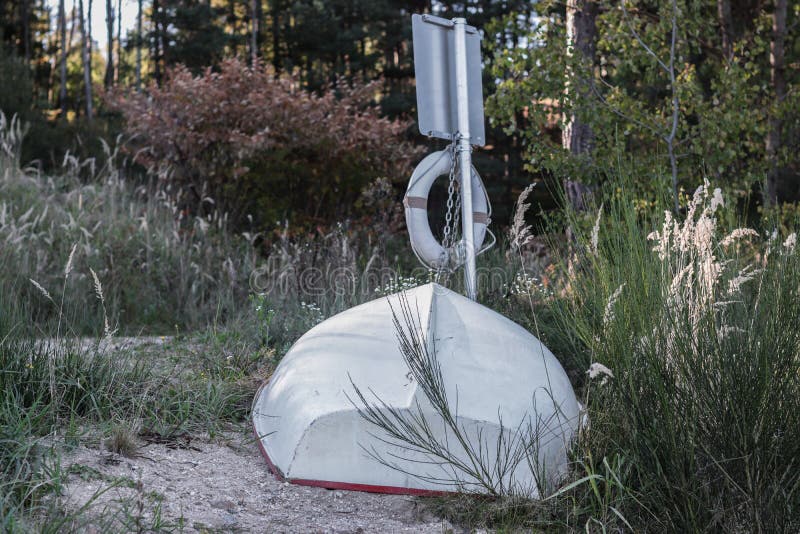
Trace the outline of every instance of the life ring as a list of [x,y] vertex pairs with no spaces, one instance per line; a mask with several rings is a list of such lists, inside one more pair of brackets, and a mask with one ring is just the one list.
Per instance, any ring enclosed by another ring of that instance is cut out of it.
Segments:
[[[431,153],[419,163],[412,174],[403,202],[405,207],[405,218],[413,250],[424,263],[433,268],[444,268],[448,262],[448,253],[433,235],[428,221],[427,200],[432,185],[439,176],[450,174],[452,155],[450,149]],[[471,184],[473,207],[473,231],[476,256],[481,250],[489,222],[488,197],[481,179],[473,166]]]

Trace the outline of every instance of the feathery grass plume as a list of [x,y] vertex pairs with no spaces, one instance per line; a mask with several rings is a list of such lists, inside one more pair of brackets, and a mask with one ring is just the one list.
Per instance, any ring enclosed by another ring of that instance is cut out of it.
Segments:
[[598,211],[597,215],[591,234],[591,247],[593,254],[597,255],[599,238],[599,231],[601,218],[603,210],[603,205],[602,202]]
[[729,234],[720,242],[720,246],[724,248],[730,245],[734,242],[740,239],[751,236],[757,237],[759,233],[752,229],[748,228],[737,228]]
[[754,269],[752,265],[748,265],[740,270],[736,277],[732,278],[729,282],[727,292],[729,296],[740,292],[743,285],[752,280],[764,270],[762,269]]
[[784,249],[790,253],[794,252],[796,245],[796,233],[793,232],[787,237],[783,244]]
[[762,264],[766,269],[770,255],[771,255],[773,246],[778,236],[778,229],[774,229],[769,235],[766,241],[766,245],[764,253],[762,259]]
[[603,323],[604,327],[608,327],[613,321],[615,317],[614,310],[616,303],[620,296],[625,285],[623,282],[611,295],[608,300],[604,312]]
[[[706,530],[797,531],[800,476],[795,464],[800,455],[796,429],[800,428],[800,361],[797,356],[800,337],[800,256],[786,252],[795,240],[758,238],[752,229],[723,227],[723,221],[731,220],[735,208],[721,192],[706,183],[689,198],[685,215],[666,212],[651,228],[643,227],[641,213],[634,209],[635,192],[604,196],[603,244],[593,256],[589,225],[584,232],[586,247],[580,250],[582,265],[570,279],[571,293],[557,293],[551,304],[557,324],[544,323],[555,336],[551,347],[556,355],[581,354],[579,371],[591,370],[584,376],[588,409],[593,428],[603,427],[573,451],[573,458],[597,471],[597,456],[623,456],[631,469],[619,479],[632,482],[644,491],[627,493],[626,502],[612,505],[631,520],[627,529],[688,532]],[[617,316],[610,329],[603,320],[611,292],[622,283],[627,283],[616,304]],[[780,260],[762,265],[767,247],[782,253]],[[559,266],[568,266],[570,252],[560,251]],[[595,388],[603,377],[614,387]],[[611,379],[595,361],[620,377]],[[747,253],[737,254],[736,245],[747,245]],[[737,406],[732,418],[730,406]]]
[[747,332],[743,328],[735,326],[724,325],[718,329],[718,337],[720,341],[726,339],[729,335],[734,334],[742,334]]
[[105,303],[102,289],[102,285],[95,271],[91,268],[89,269],[93,279],[94,287],[97,298],[104,304]]
[[724,202],[722,194],[720,188],[715,188],[713,192],[710,204],[711,211],[714,212],[720,207],[724,207]]
[[110,328],[105,302],[102,285],[97,275],[94,270],[90,268],[90,272],[92,276],[96,295],[99,300],[100,300],[103,311],[104,329],[104,337],[109,339],[114,335]]
[[654,231],[648,234],[646,239],[650,241],[656,241],[656,244],[652,250],[657,253],[659,257],[662,261],[665,260],[668,252],[673,235],[677,233],[678,227],[677,222],[674,222],[672,216],[672,212],[667,209],[664,213],[664,221],[661,231]]
[[74,257],[77,247],[77,243],[73,245],[69,255],[68,260],[65,266],[64,273],[65,278],[68,277],[72,270],[73,266]]
[[515,207],[513,221],[509,234],[510,235],[511,247],[512,250],[519,251],[533,239],[530,225],[526,225],[525,218],[526,213],[530,207],[530,203],[525,202],[535,187],[535,184],[529,184],[520,194],[516,202]]
[[54,303],[54,302],[51,296],[47,290],[41,285],[36,281],[32,279],[29,279],[33,286],[38,289],[43,296],[49,300]]

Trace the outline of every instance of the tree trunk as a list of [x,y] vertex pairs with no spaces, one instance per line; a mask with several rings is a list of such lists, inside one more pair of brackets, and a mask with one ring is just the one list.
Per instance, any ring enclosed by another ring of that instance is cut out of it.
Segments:
[[107,51],[107,61],[104,82],[105,88],[109,89],[113,86],[114,78],[114,24],[115,18],[113,0],[106,0]]
[[722,41],[722,49],[724,57],[728,62],[733,58],[733,43],[734,39],[733,34],[733,21],[730,0],[717,0],[717,9]]
[[88,59],[89,70],[91,75],[92,69],[92,59],[93,43],[92,20],[92,16],[93,0],[88,0],[88,10],[86,18],[87,26],[87,37]]
[[785,68],[784,55],[785,45],[787,10],[787,0],[775,0],[773,16],[772,40],[770,44],[770,51],[771,83],[775,98],[769,118],[769,129],[766,140],[766,151],[768,167],[766,194],[764,200],[766,205],[774,205],[778,202],[781,191],[781,168],[779,159],[781,146],[781,132],[783,124],[780,107],[786,97]]
[[159,0],[153,0],[151,19],[153,23],[153,30],[152,57],[154,65],[154,77],[157,85],[161,86],[162,81],[161,70],[161,52],[160,21],[160,4]]
[[258,36],[260,26],[259,13],[259,8],[260,0],[251,0],[251,65],[255,66],[258,59],[258,45],[259,41]]
[[30,0],[23,0],[21,3],[21,8],[22,12],[21,15],[22,29],[23,49],[24,57],[26,61],[26,64],[30,65],[31,54],[30,45],[31,44],[30,37]]
[[81,41],[81,51],[84,83],[86,104],[85,105],[87,121],[91,122],[93,118],[92,95],[90,58],[90,45],[87,40],[86,22],[86,18],[84,14],[84,9],[83,0],[79,0],[80,21]]
[[235,0],[228,0],[228,6],[229,14],[228,19],[230,23],[231,27],[231,39],[232,55],[235,56],[237,55],[238,47],[238,41],[239,37],[238,32],[238,21],[236,13],[236,4]]
[[138,0],[137,19],[137,31],[136,54],[135,79],[135,86],[137,92],[141,90],[142,80],[141,74],[142,58],[142,27],[143,5],[143,0]]
[[66,89],[67,73],[66,69],[68,44],[66,37],[66,25],[65,0],[59,0],[59,14],[60,36],[61,45],[60,64],[60,90],[59,95],[61,114],[62,119],[66,119],[67,113],[67,87]]
[[122,64],[122,36],[121,32],[122,10],[122,0],[118,0],[117,19],[117,66],[115,76],[115,83],[119,83],[120,78],[121,74]]
[[270,11],[272,27],[272,61],[276,74],[280,71],[281,64],[280,59],[280,24],[279,13],[280,11],[279,0],[271,0],[270,7]]
[[[566,11],[566,21],[568,54],[577,53],[581,71],[576,73],[569,69],[567,73],[567,92],[572,91],[573,105],[564,121],[565,125],[562,134],[562,146],[572,154],[580,157],[588,163],[594,144],[594,134],[590,125],[584,122],[576,111],[576,101],[583,105],[589,101],[596,53],[596,19],[598,12],[598,4],[593,0],[568,0]],[[566,196],[576,210],[585,208],[584,197],[590,190],[578,180],[567,178],[565,182]]]

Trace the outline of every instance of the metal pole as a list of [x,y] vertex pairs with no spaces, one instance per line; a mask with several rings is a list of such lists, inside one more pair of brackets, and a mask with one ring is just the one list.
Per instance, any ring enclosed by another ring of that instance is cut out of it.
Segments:
[[458,153],[461,179],[460,188],[462,203],[462,232],[466,258],[465,267],[465,285],[468,298],[476,300],[476,264],[473,225],[473,208],[471,182],[471,163],[469,117],[469,102],[467,73],[466,34],[465,27],[467,21],[463,18],[454,18],[454,47],[456,67],[457,104],[458,120],[458,132],[459,136],[457,149]]

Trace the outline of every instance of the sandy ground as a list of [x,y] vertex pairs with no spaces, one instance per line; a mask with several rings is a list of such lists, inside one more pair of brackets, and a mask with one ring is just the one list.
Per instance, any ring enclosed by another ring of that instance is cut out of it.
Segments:
[[[241,436],[231,436],[224,442],[191,441],[180,446],[151,443],[143,445],[135,458],[127,458],[102,450],[81,446],[65,456],[63,466],[72,466],[65,486],[64,501],[70,509],[78,509],[99,490],[117,481],[117,485],[96,499],[88,513],[107,516],[115,510],[128,524],[119,524],[112,530],[129,530],[132,524],[150,531],[159,520],[177,531],[192,532],[303,532],[346,533],[379,532],[383,533],[404,532],[440,533],[459,531],[451,525],[424,512],[421,506],[413,497],[382,495],[297,486],[277,481],[269,471],[254,442]],[[96,532],[109,527],[90,527],[84,531]],[[160,501],[160,515],[154,511]]]

